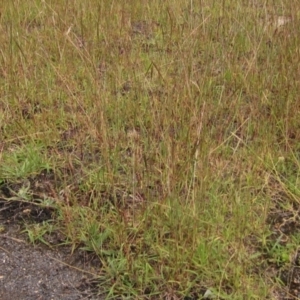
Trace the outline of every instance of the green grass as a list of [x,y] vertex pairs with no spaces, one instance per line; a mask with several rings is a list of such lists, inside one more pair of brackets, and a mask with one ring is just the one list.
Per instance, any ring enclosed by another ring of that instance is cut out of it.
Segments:
[[[55,218],[52,222],[26,227],[30,240],[45,242],[43,235],[56,230],[64,234],[66,243],[96,253],[103,267],[95,271],[108,298],[170,299],[199,298],[209,289],[219,299],[264,299],[285,288],[274,270],[290,266],[300,238],[295,229],[283,234],[285,242],[278,232],[274,235],[276,215],[288,212],[296,218],[300,199],[299,182],[300,120],[299,113],[300,7],[297,1],[196,1],[70,1],[6,1],[0,16],[0,39],[1,45],[0,66],[0,124],[1,132],[0,185],[22,183],[13,196],[24,201],[38,201],[56,208]],[[34,180],[42,172],[52,174],[44,193],[36,194]],[[279,17],[289,17],[290,22],[278,27]]]

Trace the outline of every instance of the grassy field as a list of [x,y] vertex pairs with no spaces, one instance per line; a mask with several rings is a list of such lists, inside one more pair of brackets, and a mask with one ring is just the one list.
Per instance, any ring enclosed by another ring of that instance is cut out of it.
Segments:
[[0,175],[1,197],[10,201],[33,202],[42,207],[52,209],[52,217],[42,222],[25,224],[30,241],[50,244],[46,237],[54,233],[62,235],[61,243],[93,252],[99,257],[102,267],[95,271],[101,285],[100,290],[106,292],[109,298],[144,299],[200,299],[209,295],[217,299],[298,299],[295,275],[299,265],[300,155],[300,4],[297,0],[249,1],[210,0],[192,1],[112,1],[108,0],[68,1],[15,1],[2,3],[0,30]]

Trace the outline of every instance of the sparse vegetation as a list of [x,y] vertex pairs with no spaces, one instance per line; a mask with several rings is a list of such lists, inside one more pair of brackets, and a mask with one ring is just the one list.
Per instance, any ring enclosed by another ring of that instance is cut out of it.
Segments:
[[300,5],[298,1],[129,1],[5,1],[1,9],[0,117],[1,137],[0,172],[1,200],[33,202],[38,206],[51,209],[51,214],[39,224],[27,224],[25,228],[31,242],[51,244],[46,237],[57,231],[65,237],[61,243],[96,253],[103,267],[96,271],[101,292],[105,291],[107,298],[146,299],[199,299],[210,294],[217,299],[297,299],[297,286],[293,279],[298,269],[300,174],[300,87],[299,76],[300,54]]

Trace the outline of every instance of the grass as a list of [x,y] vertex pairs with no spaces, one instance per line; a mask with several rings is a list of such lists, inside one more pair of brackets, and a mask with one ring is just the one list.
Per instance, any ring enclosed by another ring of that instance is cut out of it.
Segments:
[[[175,1],[168,2],[114,1],[36,1],[6,1],[1,12],[0,123],[1,131],[0,182],[3,190],[7,184],[14,192],[14,197],[23,201],[39,201],[40,205],[55,207],[55,217],[51,222],[25,227],[31,241],[46,242],[43,237],[47,232],[60,231],[65,237],[64,243],[97,254],[103,266],[97,273],[107,298],[172,299],[198,299],[209,292],[219,299],[273,299],[281,292],[290,289],[277,271],[288,269],[292,264],[300,239],[297,229],[300,196],[299,187],[299,127],[299,73],[300,53],[299,42],[300,6],[297,1]],[[37,193],[37,177],[41,182],[41,173],[47,180]],[[293,219],[288,231],[283,231],[283,226]],[[281,27],[278,20],[287,20]]]

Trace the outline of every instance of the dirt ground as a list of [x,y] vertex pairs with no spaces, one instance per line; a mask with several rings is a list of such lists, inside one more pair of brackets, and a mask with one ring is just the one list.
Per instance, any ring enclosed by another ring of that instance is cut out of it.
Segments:
[[[20,233],[20,227],[19,222],[13,220],[12,210],[4,209],[8,207],[1,202],[0,205],[0,297],[1,300],[50,300],[48,299],[59,300],[96,299],[103,299],[106,297],[97,295],[99,291],[96,278],[93,274],[99,265],[97,258],[79,250],[71,254],[71,249],[67,247],[60,247],[56,249],[52,249],[39,245],[34,246],[28,243],[28,239],[26,235]],[[9,216],[6,211],[10,211]]]

